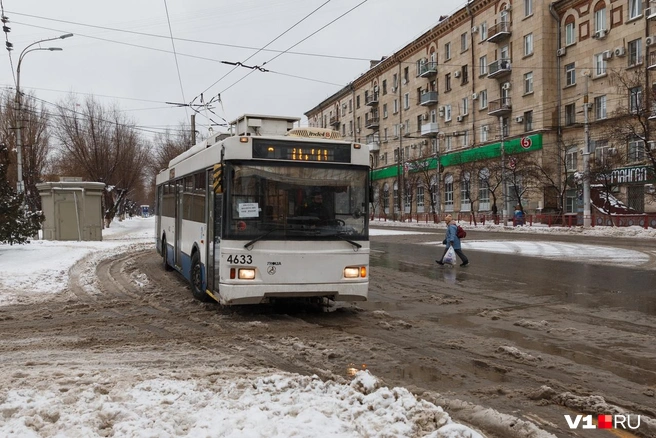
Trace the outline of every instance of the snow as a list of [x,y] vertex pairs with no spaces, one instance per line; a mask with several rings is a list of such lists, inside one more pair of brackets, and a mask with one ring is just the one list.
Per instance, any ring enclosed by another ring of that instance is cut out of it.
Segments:
[[[481,434],[466,425],[455,423],[440,406],[417,398],[405,388],[388,388],[366,370],[358,371],[349,383],[341,383],[312,376],[217,367],[212,369],[213,378],[192,373],[159,372],[147,375],[135,383],[134,377],[122,381],[119,373],[134,373],[127,366],[125,370],[111,369],[112,377],[107,375],[108,369],[80,369],[79,382],[71,382],[72,377],[66,376],[66,391],[62,391],[63,381],[36,379],[0,389],[0,436],[41,437],[85,437],[104,436],[112,430],[115,436],[140,437],[287,437],[423,436],[430,438],[482,438]],[[147,248],[154,246],[154,217],[113,222],[111,228],[103,231],[103,242],[34,241],[24,245],[0,245],[0,305],[35,303],[66,290],[71,268],[80,260],[85,259],[82,277],[93,290],[93,268],[100,260],[125,251]],[[512,227],[486,225],[477,227],[486,231],[594,235],[656,239],[656,230],[624,229],[604,227],[582,230],[578,228]],[[370,235],[410,234],[426,233],[419,228],[445,229],[444,224],[404,224],[374,221]],[[542,257],[562,256],[564,250],[539,241],[531,255]],[[469,247],[489,251],[508,251],[503,241],[468,241]],[[592,256],[602,252],[602,248],[594,245],[577,245]],[[501,421],[501,415],[489,409],[489,422]],[[122,384],[103,389],[109,378]],[[380,229],[385,227],[402,225],[406,230]],[[636,254],[624,254],[622,261],[634,258]],[[554,436],[543,431],[539,436]],[[506,354],[516,354],[508,349]]]

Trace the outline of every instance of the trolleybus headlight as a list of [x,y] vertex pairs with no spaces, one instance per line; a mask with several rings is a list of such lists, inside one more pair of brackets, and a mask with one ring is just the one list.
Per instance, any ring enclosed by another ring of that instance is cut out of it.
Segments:
[[346,267],[344,270],[344,277],[347,278],[358,278],[360,275],[360,269],[365,267]]
[[255,269],[241,268],[238,271],[238,278],[244,280],[253,280],[255,277]]

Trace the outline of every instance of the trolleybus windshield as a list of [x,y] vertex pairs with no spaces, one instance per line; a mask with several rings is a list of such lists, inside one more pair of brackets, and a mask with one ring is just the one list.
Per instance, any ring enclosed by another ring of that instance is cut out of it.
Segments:
[[308,240],[337,240],[346,237],[350,240],[369,240],[366,218],[368,167],[338,166],[305,166],[299,163],[275,162],[259,163],[255,162],[241,163],[226,163],[226,192],[227,198],[224,238],[250,241],[291,239]]

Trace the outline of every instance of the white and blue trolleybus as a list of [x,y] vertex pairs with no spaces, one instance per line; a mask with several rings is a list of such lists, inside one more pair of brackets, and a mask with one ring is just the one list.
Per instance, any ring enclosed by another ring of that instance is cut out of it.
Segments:
[[225,305],[263,303],[283,298],[326,298],[337,301],[358,301],[367,300],[370,250],[368,229],[369,157],[367,148],[358,143],[344,141],[336,131],[318,128],[293,128],[297,118],[257,115],[244,115],[231,123],[232,135],[227,137],[214,135],[173,159],[157,176],[156,219],[157,247],[165,268],[178,270],[189,282],[194,296],[203,302],[213,299]]

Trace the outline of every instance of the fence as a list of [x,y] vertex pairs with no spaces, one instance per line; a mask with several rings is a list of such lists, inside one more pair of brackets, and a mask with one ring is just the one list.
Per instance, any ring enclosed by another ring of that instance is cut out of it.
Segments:
[[[609,215],[594,213],[591,216],[591,226],[613,226],[618,227],[639,226],[645,228],[656,228],[656,213],[649,213],[629,215]],[[508,217],[505,223],[512,221],[512,226],[523,225],[532,226],[536,224],[549,226],[570,227],[583,225],[583,214],[530,214],[524,216],[524,224],[519,224],[513,216]],[[377,219],[381,221],[391,221],[425,223],[440,223],[447,213],[438,214],[434,213],[394,213],[386,214],[381,212],[376,215],[372,214],[371,219]],[[457,213],[450,212],[457,221],[472,224],[479,223],[484,225],[488,222],[496,224],[504,223],[504,217],[500,214],[469,213],[465,212]]]

